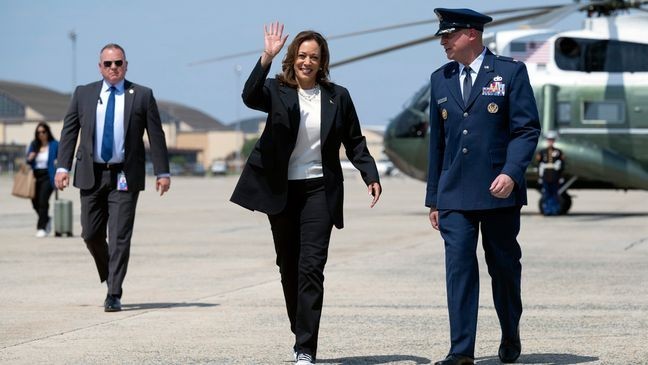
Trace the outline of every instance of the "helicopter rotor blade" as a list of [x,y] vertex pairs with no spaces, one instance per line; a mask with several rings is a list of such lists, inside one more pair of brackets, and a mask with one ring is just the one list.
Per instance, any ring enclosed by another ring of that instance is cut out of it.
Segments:
[[522,28],[535,29],[540,29],[547,28],[561,20],[567,16],[571,15],[575,12],[586,8],[589,4],[574,3],[576,4],[572,4],[566,5],[548,12],[541,16],[536,17],[522,27]]
[[[329,67],[332,68],[370,58],[402,49],[428,42],[440,38],[438,35],[431,35],[395,45],[353,57],[331,63]],[[532,12],[527,14],[514,16],[494,21],[488,24],[488,26],[496,26],[521,21],[543,15],[552,10],[544,10]]]
[[[437,23],[439,19],[435,18],[433,19],[429,19],[411,22],[397,24],[357,31],[335,35],[327,37],[328,40],[332,40],[341,39],[358,36],[393,30],[416,26]],[[261,53],[263,49],[257,49],[206,59],[189,63],[188,66],[194,66],[222,61]],[[487,12],[487,14],[494,15],[498,15],[530,11],[551,10],[562,7],[562,5],[549,5],[547,6],[539,6],[504,9]]]
[[[357,36],[375,33],[385,31],[399,29],[408,27],[438,23],[438,18],[429,19],[418,21],[403,23],[381,27],[346,33],[327,37],[327,40],[331,40],[340,39]],[[487,14],[494,15],[498,15],[531,11],[550,10],[559,8],[563,5],[551,5],[549,6],[539,6],[520,8],[516,8],[504,9],[487,12]]]
[[224,60],[236,58],[255,54],[259,54],[264,51],[262,50],[255,50],[251,51],[246,51],[234,54],[212,58],[207,59],[198,61],[197,61],[192,62],[186,65],[190,67],[205,64],[212,63]]

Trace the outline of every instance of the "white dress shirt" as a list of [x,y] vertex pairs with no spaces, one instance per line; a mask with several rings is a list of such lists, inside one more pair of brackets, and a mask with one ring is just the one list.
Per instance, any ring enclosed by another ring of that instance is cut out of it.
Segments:
[[[484,59],[486,51],[486,47],[484,47],[480,55],[469,65],[471,70],[471,79],[472,85],[474,85],[477,75],[480,69]],[[464,71],[465,65],[459,63],[459,84],[461,91],[461,95],[463,95],[463,82],[465,78],[465,74]]]
[[[115,85],[111,85],[104,80],[102,86],[97,102],[96,117],[96,122],[94,140],[94,161],[100,163],[122,163],[124,160],[124,112],[125,100],[124,79]],[[101,154],[104,126],[106,110],[111,86],[116,86],[115,97],[114,122],[114,130],[113,153],[112,158],[108,161],[103,161]]]

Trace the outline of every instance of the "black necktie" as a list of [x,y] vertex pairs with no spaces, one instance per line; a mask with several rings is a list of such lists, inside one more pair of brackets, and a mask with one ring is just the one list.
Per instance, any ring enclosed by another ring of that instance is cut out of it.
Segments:
[[464,66],[465,77],[463,81],[463,97],[464,105],[466,106],[468,105],[468,101],[471,93],[472,82],[471,71],[470,67],[466,66],[465,68]]

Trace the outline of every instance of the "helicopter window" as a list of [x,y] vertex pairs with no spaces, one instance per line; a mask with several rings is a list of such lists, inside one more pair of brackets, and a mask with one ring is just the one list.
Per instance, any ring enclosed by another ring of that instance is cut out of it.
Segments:
[[394,137],[399,138],[423,138],[427,135],[429,128],[429,119],[428,115],[429,111],[427,107],[422,111],[411,107],[404,110],[397,118],[394,130]]
[[430,87],[429,82],[416,92],[413,96],[409,98],[403,106],[404,108],[411,107],[422,110],[429,106],[430,92]]
[[583,104],[583,123],[590,124],[620,124],[624,122],[625,118],[625,103],[622,101],[585,101]]
[[571,121],[571,103],[569,102],[558,102],[557,104],[556,115],[557,122],[561,124],[569,124]]
[[510,52],[526,52],[526,43],[520,42],[512,42],[510,45]]
[[0,92],[0,117],[8,117],[21,118],[25,116],[25,110],[24,106],[1,94]]
[[397,116],[394,122],[393,136],[397,138],[424,138],[427,134],[429,130],[429,113],[430,91],[430,86],[426,85],[421,89],[408,101],[407,106],[404,111]]
[[555,60],[558,67],[564,70],[570,71],[593,72],[643,72],[648,71],[648,63],[644,61],[648,58],[648,45],[644,44],[611,40],[583,39],[579,38],[561,37],[556,40],[555,47]]

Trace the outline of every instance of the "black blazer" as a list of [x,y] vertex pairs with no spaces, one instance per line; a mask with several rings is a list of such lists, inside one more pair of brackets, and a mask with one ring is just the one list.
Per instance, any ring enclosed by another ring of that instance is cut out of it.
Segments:
[[[270,215],[280,213],[286,205],[288,181],[287,176],[289,159],[295,146],[300,120],[300,108],[296,89],[279,83],[276,79],[266,79],[271,66],[264,69],[259,59],[245,85],[242,96],[244,102],[248,107],[268,113],[264,131],[251,153],[231,197],[231,201],[248,209],[260,211]],[[327,203],[333,222],[337,228],[343,228],[343,176],[339,158],[339,152],[341,144],[345,146],[347,157],[360,172],[364,182],[368,185],[374,182],[380,182],[375,162],[368,150],[351,97],[346,89],[334,84],[327,87],[321,84],[321,151]]]
[[[150,144],[150,153],[156,175],[169,173],[168,153],[165,139],[156,102],[151,89],[125,80],[124,129],[124,145],[125,153],[124,170],[130,191],[137,191],[144,190],[145,184],[145,148],[143,140],[144,131],[146,130]],[[77,138],[80,132],[79,146],[76,152],[76,166],[73,185],[81,189],[90,189],[95,185],[93,162],[95,125],[96,121],[96,110],[103,81],[100,81],[77,87],[65,117],[60,141],[58,157],[58,166],[71,170]]]

